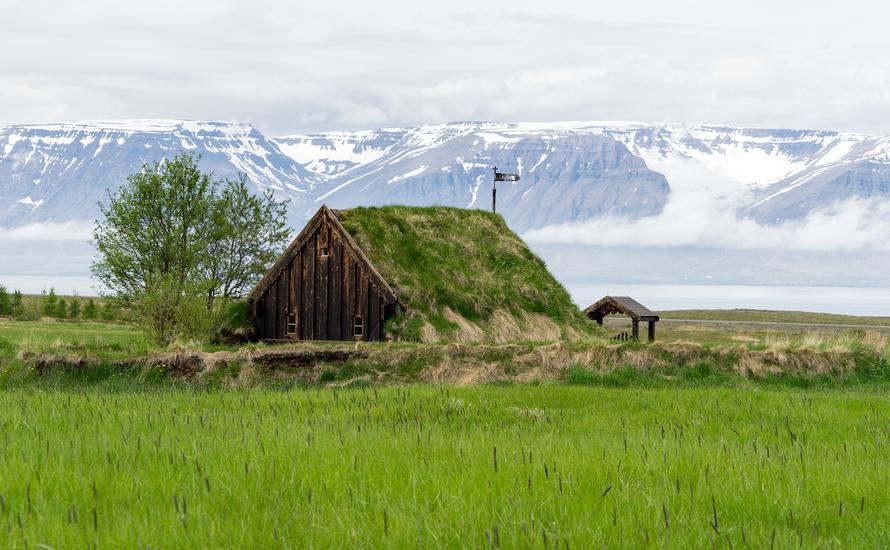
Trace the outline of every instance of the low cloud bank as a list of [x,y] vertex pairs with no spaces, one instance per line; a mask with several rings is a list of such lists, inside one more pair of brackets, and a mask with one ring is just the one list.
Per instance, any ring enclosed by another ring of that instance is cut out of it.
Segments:
[[13,228],[6,228],[0,227],[0,240],[15,241],[52,240],[57,241],[89,241],[92,237],[93,224],[90,222],[74,221],[65,222],[35,223]]
[[523,236],[529,242],[535,244],[579,244],[626,247],[687,246],[735,249],[776,249],[810,251],[854,251],[867,250],[890,251],[890,201],[879,198],[863,199],[853,198],[812,212],[805,218],[773,225],[761,223],[739,215],[735,210],[712,203],[699,204],[695,209],[686,200],[670,201],[660,215],[632,220],[613,216],[606,216],[577,223],[554,225],[528,231]]

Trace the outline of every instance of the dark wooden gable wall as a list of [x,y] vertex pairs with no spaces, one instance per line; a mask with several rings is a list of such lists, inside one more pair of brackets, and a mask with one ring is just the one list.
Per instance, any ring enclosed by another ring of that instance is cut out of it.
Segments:
[[[394,314],[393,299],[375,281],[379,276],[372,276],[370,268],[339,227],[326,216],[322,216],[308,235],[301,235],[302,242],[298,248],[287,252],[288,260],[255,298],[254,323],[257,337],[261,339],[342,340],[358,340],[371,341],[384,339],[383,324],[385,319]],[[356,335],[356,324],[361,326],[361,335]]]

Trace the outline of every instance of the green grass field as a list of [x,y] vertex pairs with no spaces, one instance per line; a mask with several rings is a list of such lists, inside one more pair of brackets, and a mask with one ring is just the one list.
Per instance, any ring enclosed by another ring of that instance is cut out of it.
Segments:
[[[710,346],[746,346],[761,347],[775,345],[803,345],[830,346],[852,334],[856,335],[868,330],[875,338],[890,337],[890,317],[865,317],[804,312],[782,311],[740,310],[684,310],[659,312],[662,320],[657,324],[658,339],[662,341],[684,341]],[[606,317],[606,324],[610,336],[630,331],[630,319],[619,316]]]
[[886,395],[844,392],[831,393],[707,388],[635,389],[528,385],[457,388],[428,387],[289,391],[196,391],[172,388],[133,392],[5,390],[0,401],[2,481],[0,485],[0,534],[10,547],[234,547],[410,546],[415,547],[693,547],[888,546],[890,402]]
[[90,355],[112,360],[141,355],[149,352],[150,344],[142,334],[126,324],[91,321],[17,321],[6,319],[0,319],[0,359],[5,351],[10,355],[23,350],[34,353],[53,353],[73,355]]
[[[868,370],[843,377],[750,379],[699,361],[648,373],[628,367],[606,372],[571,366],[564,378],[517,384],[488,384],[463,387],[417,384],[395,387],[365,383],[347,390],[326,385],[355,375],[330,371],[314,385],[259,378],[244,386],[173,379],[160,373],[94,369],[38,373],[21,368],[36,354],[114,361],[157,351],[127,325],[86,322],[0,322],[0,546],[14,548],[127,547],[567,547],[884,547],[890,544],[885,518],[890,514],[890,373],[886,360],[873,355]],[[713,326],[699,341],[702,347],[732,345],[756,349],[764,344],[737,340],[739,326],[732,323]],[[627,357],[641,357],[648,345],[627,343]],[[497,358],[495,350],[477,354],[482,370]],[[810,347],[841,345],[820,335]],[[864,346],[862,337],[843,346]],[[378,345],[375,353],[396,353]]]
[[748,309],[735,309],[731,310],[675,310],[658,312],[662,319],[673,319],[748,322],[770,322],[794,324],[834,324],[864,326],[883,326],[890,327],[890,317],[870,316],[858,316],[811,312],[758,310]]

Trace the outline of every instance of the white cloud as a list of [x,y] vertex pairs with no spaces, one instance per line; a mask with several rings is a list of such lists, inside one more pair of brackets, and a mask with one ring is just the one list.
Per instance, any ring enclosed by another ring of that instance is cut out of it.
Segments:
[[89,0],[68,4],[43,0],[0,0],[0,48],[12,54],[0,58],[0,125],[61,120],[158,117],[249,121],[270,134],[463,120],[567,120],[604,119],[706,122],[761,126],[832,128],[882,133],[890,105],[887,91],[890,38],[883,29],[890,5],[862,0],[850,0],[841,8],[800,1],[751,0],[742,4],[688,0],[626,4],[563,0],[536,2],[452,0],[446,3],[372,2],[312,2],[209,0],[141,3]]
[[562,243],[628,247],[693,246],[732,249],[771,249],[808,251],[865,250],[890,251],[890,204],[878,198],[868,199],[850,199],[811,212],[806,218],[773,225],[759,223],[715,202],[700,202],[681,198],[669,201],[661,215],[633,220],[607,216],[579,223],[556,225],[529,231],[523,237],[532,244],[549,244]]
[[33,223],[14,228],[0,228],[0,241],[35,241],[39,240],[58,241],[87,241],[92,238],[93,224],[89,222],[73,221],[56,223]]

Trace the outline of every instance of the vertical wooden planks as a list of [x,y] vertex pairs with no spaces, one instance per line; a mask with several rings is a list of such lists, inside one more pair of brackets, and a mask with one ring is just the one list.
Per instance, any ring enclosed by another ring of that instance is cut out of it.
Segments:
[[266,337],[269,338],[274,338],[275,330],[275,309],[274,286],[270,286],[267,292],[267,306],[266,311],[268,324],[267,322]]
[[267,300],[267,291],[264,291],[259,297],[256,310],[258,318],[258,322],[256,326],[257,336],[259,338],[265,338],[268,330],[267,326],[267,311],[268,307]]
[[271,316],[270,310],[272,305],[271,294],[271,288],[267,288],[264,293],[262,299],[264,303],[263,311],[264,321],[264,327],[263,338],[269,338],[272,333]]
[[294,274],[292,291],[295,298],[293,311],[296,315],[296,324],[295,338],[299,339],[303,339],[302,332],[303,315],[302,306],[302,254],[299,250],[293,259],[293,272]]
[[[296,255],[290,259],[288,266],[288,315],[294,314],[295,322],[298,323],[299,314],[298,305],[298,296],[297,291],[299,278],[298,273],[298,257]],[[299,338],[298,324],[293,334],[287,334],[287,337],[292,339]]]
[[268,291],[269,297],[269,327],[268,338],[274,338],[277,331],[276,319],[277,307],[277,288],[276,281],[273,280]]
[[344,249],[343,254],[343,285],[341,331],[341,337],[344,341],[353,339],[352,326],[354,313],[355,263],[352,259],[350,252]]
[[286,271],[283,271],[278,277],[276,286],[277,290],[277,300],[278,304],[277,313],[277,325],[278,329],[275,338],[282,339],[286,338],[287,293],[287,286]]
[[315,326],[315,263],[316,241],[314,234],[308,240],[304,250],[304,273],[303,281],[305,290],[304,294],[305,310],[306,339],[316,339]]
[[288,261],[283,272],[282,278],[283,280],[283,289],[285,307],[284,308],[284,317],[283,321],[284,329],[284,338],[289,338],[288,329],[289,316],[292,310],[293,301],[291,296],[292,282],[292,262]]
[[273,281],[269,291],[271,298],[270,319],[271,317],[270,332],[270,338],[275,338],[278,332],[278,278],[276,277]]
[[328,337],[332,340],[341,340],[341,320],[342,300],[341,296],[342,282],[342,262],[341,258],[342,254],[342,244],[332,233],[329,243],[330,256],[328,261],[330,274],[329,279],[329,287],[328,291],[329,299],[328,317],[327,321],[328,325]]
[[362,267],[357,264],[356,277],[356,283],[358,287],[356,305],[356,310],[355,314],[362,317],[362,334],[360,339],[367,341],[368,337],[368,289],[369,283]]
[[367,323],[368,329],[368,339],[373,341],[380,340],[381,325],[380,321],[381,311],[380,301],[381,301],[380,295],[375,286],[369,283],[369,314]]
[[321,340],[328,340],[327,330],[328,294],[328,261],[329,257],[322,256],[322,251],[326,249],[329,253],[327,235],[329,230],[327,224],[322,224],[316,234],[316,285],[315,338]]

